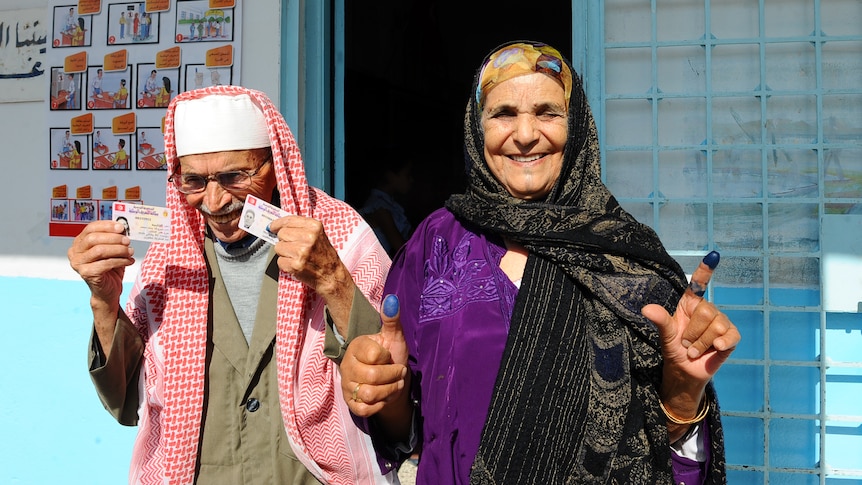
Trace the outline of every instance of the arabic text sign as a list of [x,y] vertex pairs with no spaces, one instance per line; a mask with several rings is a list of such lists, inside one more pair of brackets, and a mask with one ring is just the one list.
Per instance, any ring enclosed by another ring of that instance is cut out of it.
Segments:
[[35,101],[44,99],[44,76],[46,57],[46,45],[48,41],[48,32],[47,9],[42,8],[0,11],[0,102]]

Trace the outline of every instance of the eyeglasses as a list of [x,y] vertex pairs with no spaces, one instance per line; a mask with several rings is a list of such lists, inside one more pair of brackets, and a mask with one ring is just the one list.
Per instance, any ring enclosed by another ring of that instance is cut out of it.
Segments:
[[173,175],[168,179],[177,187],[178,191],[184,194],[191,194],[203,192],[210,181],[214,181],[220,185],[224,190],[242,190],[251,186],[252,179],[272,158],[266,160],[258,167],[254,170],[250,171],[235,171],[221,172],[204,176],[193,174],[183,175],[185,174]]

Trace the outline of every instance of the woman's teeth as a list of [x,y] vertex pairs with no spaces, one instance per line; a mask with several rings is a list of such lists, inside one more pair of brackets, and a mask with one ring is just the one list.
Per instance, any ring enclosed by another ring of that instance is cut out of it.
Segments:
[[537,160],[542,157],[540,156],[542,155],[535,155],[531,156],[515,156],[509,157],[513,160],[517,162],[529,162]]

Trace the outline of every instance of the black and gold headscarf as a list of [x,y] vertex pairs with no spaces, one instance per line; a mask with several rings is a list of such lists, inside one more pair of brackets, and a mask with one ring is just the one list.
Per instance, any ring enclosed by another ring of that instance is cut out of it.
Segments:
[[[460,220],[478,230],[518,242],[530,251],[510,325],[510,330],[470,483],[492,484],[527,483],[673,483],[666,420],[658,405],[662,362],[658,331],[639,311],[646,303],[658,303],[672,313],[687,284],[683,270],[666,252],[655,232],[624,211],[600,179],[600,154],[595,124],[580,80],[569,62],[551,47],[541,43],[526,41],[504,44],[488,55],[474,78],[474,95],[468,104],[465,119],[465,140],[468,186],[465,193],[452,196],[445,204]],[[542,72],[561,82],[568,99],[568,135],[560,177],[544,201],[528,201],[512,197],[491,173],[484,157],[481,105],[488,91],[511,76],[494,67],[503,60],[517,58],[523,72]],[[711,385],[706,392],[713,405],[709,419],[712,450],[707,483],[724,483],[724,457],[717,402]]]

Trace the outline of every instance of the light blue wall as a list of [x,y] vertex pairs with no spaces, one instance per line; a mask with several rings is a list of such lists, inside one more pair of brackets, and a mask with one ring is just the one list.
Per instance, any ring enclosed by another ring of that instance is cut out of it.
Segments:
[[92,319],[88,303],[89,293],[83,281],[64,281],[19,277],[0,277],[0,300],[3,310],[4,337],[0,343],[0,367],[3,371],[0,381],[0,437],[0,483],[12,485],[82,484],[93,485],[114,485],[126,483],[133,441],[137,428],[120,426],[102,407],[87,374],[87,351]]

